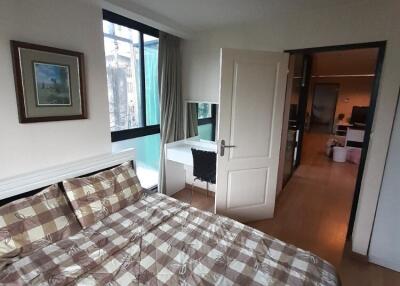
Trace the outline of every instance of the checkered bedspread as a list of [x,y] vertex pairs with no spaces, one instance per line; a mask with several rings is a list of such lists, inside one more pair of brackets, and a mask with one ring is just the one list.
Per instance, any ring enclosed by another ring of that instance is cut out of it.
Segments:
[[161,194],[148,196],[100,221],[69,238],[45,247],[15,262],[0,273],[0,285],[175,285],[338,285],[339,281],[332,266],[315,255],[284,243],[261,232],[230,219],[201,211]]

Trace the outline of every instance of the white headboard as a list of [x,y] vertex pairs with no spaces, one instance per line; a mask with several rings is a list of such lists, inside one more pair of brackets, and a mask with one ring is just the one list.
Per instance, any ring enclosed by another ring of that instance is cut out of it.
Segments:
[[88,174],[120,164],[129,161],[134,161],[135,157],[135,149],[126,149],[121,151],[83,159],[65,164],[32,172],[1,180],[0,181],[0,200],[11,197],[60,182],[63,180]]

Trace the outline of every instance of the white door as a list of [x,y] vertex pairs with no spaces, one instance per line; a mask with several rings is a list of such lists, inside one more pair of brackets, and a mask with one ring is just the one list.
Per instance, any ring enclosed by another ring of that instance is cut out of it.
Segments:
[[[219,130],[217,170],[216,212],[242,221],[253,221],[273,217],[276,191],[282,126],[288,65],[288,55],[284,53],[227,49],[221,49],[221,60],[219,120]],[[236,147],[223,147],[224,140],[226,146],[231,145]]]

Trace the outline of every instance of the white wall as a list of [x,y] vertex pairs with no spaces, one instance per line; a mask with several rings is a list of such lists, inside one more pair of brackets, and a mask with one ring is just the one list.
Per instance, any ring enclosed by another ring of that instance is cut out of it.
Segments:
[[392,136],[381,189],[371,241],[369,255],[370,261],[400,272],[400,191],[399,187],[400,183],[400,132],[400,106],[398,106],[395,124],[392,132]]
[[[19,174],[83,158],[106,153],[111,151],[105,64],[102,29],[102,12],[100,6],[94,1],[86,0],[1,0],[0,5],[0,129],[1,134],[0,145],[0,179]],[[82,120],[24,124],[20,124],[18,120],[10,47],[9,40],[16,40],[83,52],[85,56],[88,111],[89,120]]]
[[182,59],[182,90],[184,99],[190,101],[210,102],[219,103],[219,51],[218,47],[211,48],[205,45],[207,43],[200,40],[184,40],[181,45]]
[[301,48],[365,42],[384,40],[388,41],[379,95],[374,122],[373,131],[366,164],[353,236],[353,250],[362,254],[367,254],[377,200],[380,188],[395,107],[400,75],[400,18],[396,15],[400,9],[400,2],[395,0],[379,1],[371,0],[338,2],[337,4],[321,5],[317,8],[305,10],[293,9],[272,13],[261,22],[231,27],[222,28],[218,30],[199,33],[196,37],[183,43],[183,91],[185,99],[219,101],[219,51],[221,47],[278,51]]

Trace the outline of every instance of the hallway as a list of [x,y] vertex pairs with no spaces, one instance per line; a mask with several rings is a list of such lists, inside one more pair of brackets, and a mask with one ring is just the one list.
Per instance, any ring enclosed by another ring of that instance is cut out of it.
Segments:
[[358,166],[350,163],[335,163],[325,155],[325,144],[330,135],[314,133],[306,133],[304,137],[302,163],[295,172],[278,198],[275,210],[275,217],[272,219],[249,223],[252,226],[262,231],[301,248],[312,251],[337,266],[340,264],[347,233],[347,227],[350,214]]

